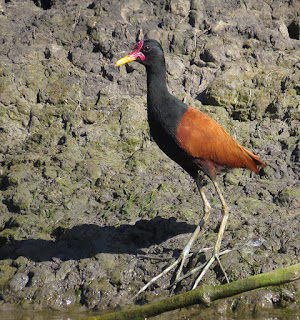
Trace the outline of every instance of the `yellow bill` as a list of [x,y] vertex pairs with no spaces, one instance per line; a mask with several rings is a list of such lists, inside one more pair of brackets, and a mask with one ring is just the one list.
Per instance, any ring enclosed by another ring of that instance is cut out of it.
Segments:
[[144,55],[141,51],[144,42],[143,41],[139,41],[135,46],[133,51],[131,53],[124,57],[120,59],[116,62],[116,66],[120,66],[129,62],[137,60],[139,62],[146,60]]
[[120,59],[116,62],[116,66],[120,66],[132,61],[136,60],[136,57],[128,55]]

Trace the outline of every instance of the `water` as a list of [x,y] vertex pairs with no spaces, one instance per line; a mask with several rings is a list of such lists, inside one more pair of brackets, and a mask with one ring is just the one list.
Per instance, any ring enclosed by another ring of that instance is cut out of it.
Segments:
[[[230,315],[221,315],[209,309],[204,310],[201,308],[193,307],[188,309],[177,310],[170,312],[151,318],[153,320],[204,320],[214,319],[223,320],[238,320],[242,319],[253,320],[300,320],[300,306],[299,310],[277,309],[273,309],[266,311],[262,311],[253,315],[247,313],[244,315],[231,313]],[[90,316],[96,316],[97,312],[83,311],[70,312],[50,311],[35,311],[13,310],[9,310],[7,311],[0,311],[0,319],[3,320],[78,320]]]
[[84,318],[85,316],[92,315],[91,313],[84,312],[76,313],[72,313],[53,311],[33,311],[15,310],[11,310],[9,311],[0,311],[0,319],[3,320],[78,320]]

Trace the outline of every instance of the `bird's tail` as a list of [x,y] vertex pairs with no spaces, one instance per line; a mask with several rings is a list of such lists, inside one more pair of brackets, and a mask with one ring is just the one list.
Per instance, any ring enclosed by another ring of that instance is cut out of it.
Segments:
[[252,153],[246,149],[242,147],[245,152],[246,152],[248,160],[246,163],[246,167],[250,170],[256,173],[257,175],[258,171],[258,167],[266,167],[266,164],[260,159]]

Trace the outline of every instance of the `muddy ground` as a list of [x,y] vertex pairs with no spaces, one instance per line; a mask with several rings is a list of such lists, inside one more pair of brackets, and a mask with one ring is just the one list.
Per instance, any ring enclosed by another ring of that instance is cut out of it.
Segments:
[[[220,174],[218,179],[230,208],[230,217],[221,248],[240,248],[222,257],[223,265],[232,281],[299,262],[300,176],[299,156],[300,90],[300,1],[205,1],[172,0],[166,1],[136,0],[125,1],[36,1],[0,0],[0,245],[0,311],[11,308],[68,310],[77,307],[105,311],[125,306],[144,283],[157,274],[178,256],[202,215],[202,203],[195,185],[185,172],[163,154],[151,139],[146,118],[146,81],[144,68],[135,62],[117,69],[114,65],[118,59],[131,51],[136,41],[146,37],[160,40],[166,55],[169,89],[173,94],[217,120],[239,143],[259,156],[268,165],[256,175],[241,169]],[[214,304],[211,308],[221,314],[282,308],[298,309],[300,281],[277,288],[260,290]],[[193,251],[214,245],[221,217],[220,205],[212,188],[208,182],[208,197],[214,209],[205,231],[200,236]],[[189,290],[196,277],[185,279],[174,289],[169,289],[172,273],[154,285],[135,302],[140,303]],[[218,266],[213,266],[202,281],[208,284],[223,284],[225,280]]]

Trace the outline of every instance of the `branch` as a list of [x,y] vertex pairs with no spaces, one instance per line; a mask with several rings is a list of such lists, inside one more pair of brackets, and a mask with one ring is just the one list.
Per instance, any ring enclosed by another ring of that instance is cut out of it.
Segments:
[[126,310],[106,314],[98,316],[86,317],[82,320],[110,320],[143,319],[161,314],[165,312],[198,304],[203,304],[207,305],[216,300],[233,296],[245,292],[263,287],[279,285],[300,279],[300,263],[288,267],[253,276],[223,285],[215,286],[202,285],[202,286],[193,290],[156,302]]

